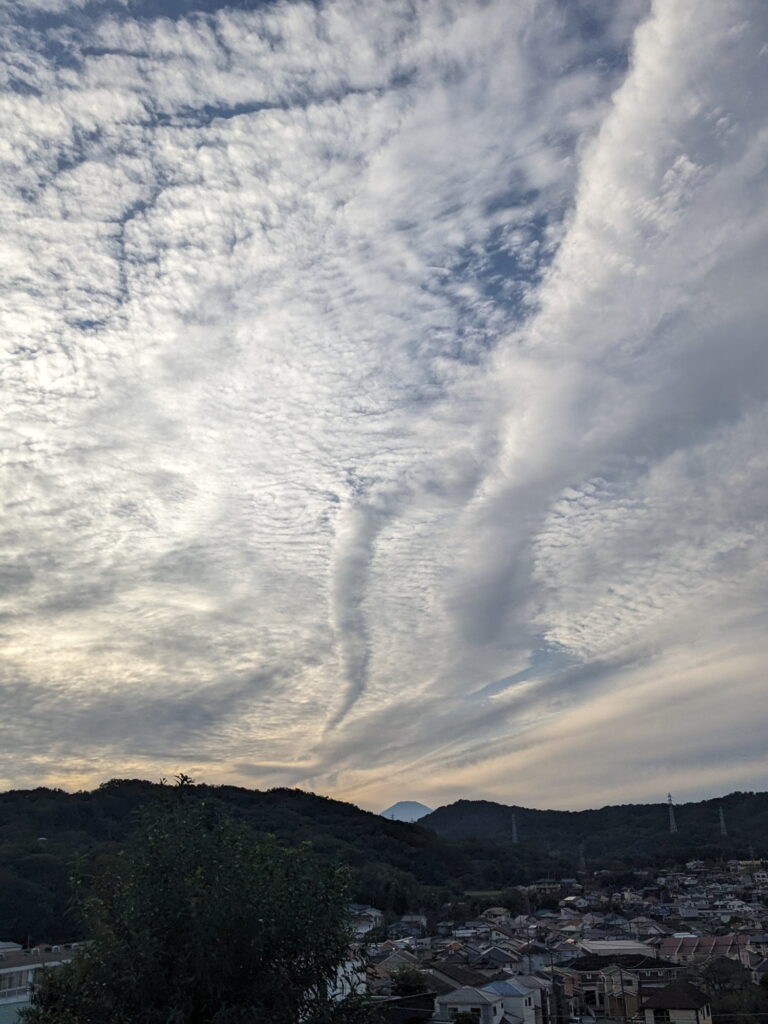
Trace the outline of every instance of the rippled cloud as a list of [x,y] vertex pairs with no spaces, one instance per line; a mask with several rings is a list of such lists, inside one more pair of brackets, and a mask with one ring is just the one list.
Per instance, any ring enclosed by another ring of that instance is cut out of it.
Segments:
[[464,795],[566,807],[768,785],[757,713],[765,667],[768,360],[766,354],[768,13],[760,0],[597,3],[491,2],[221,4],[16,0],[2,12],[0,320],[3,478],[0,681],[6,701],[0,783],[88,785],[117,774],[163,775],[182,769],[212,781],[314,787],[374,807],[408,796],[434,804]]

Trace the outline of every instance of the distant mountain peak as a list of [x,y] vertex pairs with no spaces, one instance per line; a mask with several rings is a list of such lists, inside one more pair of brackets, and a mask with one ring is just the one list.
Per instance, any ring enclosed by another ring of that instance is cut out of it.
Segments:
[[388,819],[407,822],[414,822],[431,813],[431,808],[417,801],[400,801],[385,810],[381,812],[381,816]]

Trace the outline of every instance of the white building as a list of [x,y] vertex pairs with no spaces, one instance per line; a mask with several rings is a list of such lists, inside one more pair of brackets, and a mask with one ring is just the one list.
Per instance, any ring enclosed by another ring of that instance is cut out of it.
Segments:
[[71,947],[65,948],[60,946],[40,947],[30,950],[24,950],[15,943],[1,943],[0,948],[0,1008],[13,1004],[18,1004],[20,1008],[29,1001],[33,984],[37,981],[44,970],[55,969],[74,957],[76,951]]
[[436,1012],[433,1018],[435,1022],[446,1022],[455,1021],[460,1014],[467,1014],[475,1018],[479,1024],[501,1024],[504,1017],[504,1010],[502,998],[477,988],[463,987],[436,998]]
[[505,1014],[512,1015],[520,1019],[526,1024],[536,1024],[536,1010],[534,992],[516,978],[507,980],[495,981],[481,987],[482,991],[501,998]]

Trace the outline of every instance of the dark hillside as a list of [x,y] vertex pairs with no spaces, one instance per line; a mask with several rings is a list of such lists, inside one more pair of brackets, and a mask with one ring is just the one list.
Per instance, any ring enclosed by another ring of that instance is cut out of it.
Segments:
[[[347,866],[351,871],[352,898],[395,913],[441,905],[445,899],[466,889],[493,889],[529,878],[537,872],[536,856],[521,849],[506,849],[491,842],[447,842],[433,832],[366,812],[351,804],[294,789],[252,790],[237,787],[197,785],[188,790],[188,797],[220,805],[259,831],[272,833],[287,845],[310,842],[317,857]],[[169,788],[141,780],[113,780],[90,792],[69,793],[54,788],[0,793],[0,939],[38,942],[80,937],[80,924],[70,908],[70,878],[76,866],[87,875],[92,864],[117,852],[137,823],[141,807],[149,801],[171,798]]]
[[[658,864],[667,859],[679,860],[695,856],[712,858],[748,856],[751,848],[758,855],[768,854],[768,793],[735,792],[724,797],[675,806],[678,833],[670,835],[667,803],[618,805],[575,812],[533,809],[490,802],[464,800],[439,808],[422,819],[419,824],[450,840],[484,837],[503,844],[512,843],[514,820],[520,842],[532,848],[557,854],[575,862],[583,843],[585,858],[593,865],[613,860],[636,864]],[[728,836],[720,836],[719,808],[724,812]]]
[[[768,852],[768,794],[735,793],[725,798],[676,807],[679,833],[670,837],[665,804],[619,806],[579,812],[540,811],[481,801],[463,801],[437,810],[415,825],[389,820],[346,803],[295,789],[251,790],[237,787],[197,785],[186,790],[187,797],[222,806],[258,831],[272,833],[287,845],[309,842],[317,857],[350,868],[351,898],[393,913],[435,909],[465,892],[497,893],[545,874],[573,875],[578,868],[579,846],[583,843],[588,867],[618,870],[688,859],[692,856],[719,858],[747,855],[751,845],[758,856]],[[118,851],[137,824],[141,809],[148,801],[173,798],[172,788],[142,780],[113,780],[90,792],[69,793],[54,788],[0,793],[0,940],[44,942],[82,937],[78,919],[71,907],[70,879],[74,870],[87,879],[92,868]],[[718,835],[720,805],[731,835],[725,839]],[[521,842],[511,843],[513,813]]]

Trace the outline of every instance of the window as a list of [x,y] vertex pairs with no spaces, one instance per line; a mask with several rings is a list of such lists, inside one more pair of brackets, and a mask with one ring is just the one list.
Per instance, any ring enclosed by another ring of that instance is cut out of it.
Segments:
[[653,1014],[654,1024],[668,1024],[670,1021],[670,1013],[668,1009],[654,1009]]

